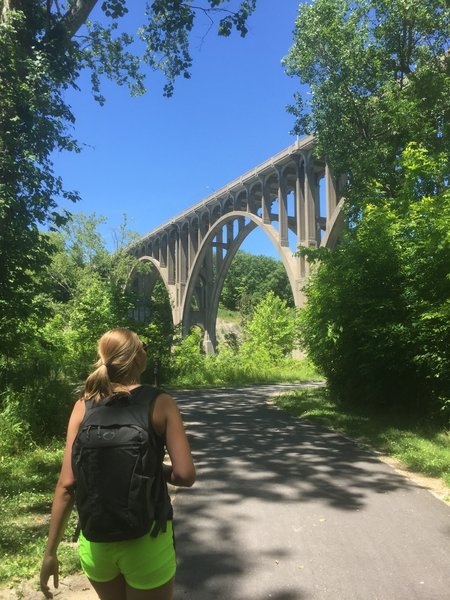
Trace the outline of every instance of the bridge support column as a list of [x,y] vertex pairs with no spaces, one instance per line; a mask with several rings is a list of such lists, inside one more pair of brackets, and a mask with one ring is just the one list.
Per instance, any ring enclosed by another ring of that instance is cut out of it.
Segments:
[[203,350],[205,354],[210,355],[215,353],[215,350],[208,331],[205,330],[204,334],[203,343]]
[[168,237],[168,254],[167,259],[168,277],[168,281],[169,285],[175,284],[176,280],[176,231],[171,231]]
[[185,284],[187,280],[188,272],[188,232],[187,228],[181,228],[179,234],[178,242],[179,248],[179,279],[180,283]]
[[226,240],[227,248],[229,249],[231,246],[233,239],[233,224],[232,222],[228,222],[226,228]]
[[[296,167],[295,198],[296,226],[297,240],[297,250],[305,243],[305,179],[303,166],[299,162]],[[298,285],[302,288],[304,279],[306,275],[306,261],[305,257],[296,257],[298,269],[297,268]]]
[[167,268],[168,250],[168,242],[167,235],[165,235],[161,238],[160,243],[160,263],[162,268]]
[[278,170],[278,178],[279,182],[278,187],[278,194],[279,216],[279,239],[281,247],[286,247],[289,245],[288,240],[288,223],[287,204],[287,200],[286,185],[280,170]]
[[316,221],[316,186],[313,168],[313,163],[309,154],[305,158],[305,244],[308,246],[317,246]]
[[262,219],[264,224],[270,225],[271,221],[270,215],[271,211],[270,195],[268,190],[263,179],[261,179],[262,189]]
[[326,217],[327,223],[329,223],[337,205],[337,195],[336,182],[330,169],[328,165],[326,165],[325,170],[326,194]]
[[194,223],[191,222],[189,225],[188,234],[188,271],[189,273],[194,263],[195,259],[198,249],[198,235],[199,237],[198,227],[196,228]]

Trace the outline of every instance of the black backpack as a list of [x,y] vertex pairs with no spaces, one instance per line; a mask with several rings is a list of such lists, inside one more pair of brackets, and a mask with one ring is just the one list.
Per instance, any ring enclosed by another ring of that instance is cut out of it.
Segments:
[[81,529],[85,538],[90,541],[99,542],[121,541],[140,537],[148,533],[156,537],[161,530],[165,532],[167,519],[172,519],[172,509],[162,466],[165,448],[163,439],[155,434],[149,420],[149,415],[153,402],[162,391],[148,386],[141,386],[126,394],[116,395],[97,402],[86,401],[86,413],[72,448],[72,467],[76,481],[75,496]]

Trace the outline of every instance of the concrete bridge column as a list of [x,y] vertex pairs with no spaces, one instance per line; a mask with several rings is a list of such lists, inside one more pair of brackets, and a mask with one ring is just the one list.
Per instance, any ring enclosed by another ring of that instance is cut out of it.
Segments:
[[261,182],[262,188],[262,197],[261,201],[262,203],[262,220],[264,224],[271,224],[271,216],[270,218],[271,208],[270,195],[266,185],[265,178],[259,178]]
[[289,245],[288,238],[288,223],[287,204],[287,200],[286,183],[280,169],[277,169],[278,179],[278,201],[279,223],[279,239],[281,247],[286,247]]
[[167,234],[163,236],[162,235],[160,242],[160,263],[162,268],[167,268],[168,250],[168,238]]
[[[179,314],[179,308],[180,308],[186,285],[187,277],[187,264],[188,242],[187,223],[177,228],[176,237],[176,249],[175,253],[176,261],[176,306],[177,314]],[[179,319],[181,319],[181,315],[179,315]]]
[[176,255],[177,235],[175,230],[171,230],[168,237],[168,254],[167,258],[168,278],[168,284],[172,285],[176,283]]
[[[295,200],[296,221],[297,243],[297,248],[305,244],[305,233],[306,227],[305,216],[306,212],[305,205],[305,185],[304,166],[299,161],[296,166]],[[297,274],[300,286],[306,275],[306,261],[305,257],[297,257],[297,263],[298,267]]]
[[179,262],[179,281],[181,284],[185,284],[187,280],[188,270],[188,230],[186,226],[180,228],[178,240]]
[[203,351],[208,355],[215,354],[215,351],[213,343],[207,330],[204,331],[203,346]]
[[227,223],[226,228],[226,238],[227,250],[230,248],[233,241],[233,222],[231,221]]
[[153,253],[152,255],[156,260],[160,262],[160,240],[158,239],[156,239],[153,245]]
[[305,156],[305,232],[305,245],[310,246],[317,246],[316,219],[316,185],[314,172],[313,168],[314,164],[312,158],[311,153],[307,153]]
[[198,249],[198,227],[196,227],[196,221],[190,221],[188,229],[188,261],[187,259],[188,267],[188,271],[189,273],[194,263],[195,259]]
[[198,234],[199,232],[198,244],[200,248],[200,246],[207,234],[210,225],[209,212],[210,211],[206,210],[199,216],[199,227]]
[[223,239],[223,228],[220,228],[217,232],[217,234],[215,238],[216,260],[216,272],[218,273],[222,264],[223,260],[223,248],[224,244]]
[[247,196],[247,211],[253,214],[256,214],[256,207],[254,197],[252,193],[251,195],[251,189],[249,185],[245,185],[246,192]]
[[[214,351],[215,340],[212,334],[214,330],[213,326],[210,322],[210,307],[213,290],[214,281],[213,258],[213,248],[212,243],[209,243],[205,249],[205,254],[202,272],[204,277],[204,294],[202,312],[201,316],[203,321],[204,333],[203,348],[206,353],[213,353]],[[209,222],[212,223],[212,217],[210,217]]]
[[327,224],[329,223],[337,205],[337,190],[336,181],[329,166],[326,164],[325,171],[326,193],[326,216]]

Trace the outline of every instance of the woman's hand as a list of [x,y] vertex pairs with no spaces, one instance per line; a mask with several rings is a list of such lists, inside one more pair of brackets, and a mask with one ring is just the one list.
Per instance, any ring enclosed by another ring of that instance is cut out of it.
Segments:
[[53,598],[53,594],[50,590],[48,583],[49,578],[53,576],[54,587],[58,589],[59,581],[59,563],[58,559],[56,555],[45,555],[42,563],[40,575],[40,587],[42,592],[46,598],[51,599]]

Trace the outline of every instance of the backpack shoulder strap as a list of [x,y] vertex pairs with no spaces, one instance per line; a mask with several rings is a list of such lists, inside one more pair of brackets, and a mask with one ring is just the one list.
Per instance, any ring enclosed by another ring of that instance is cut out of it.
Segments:
[[148,429],[150,423],[150,429],[152,429],[150,421],[150,416],[153,410],[155,399],[161,394],[165,392],[161,389],[146,385],[144,385],[139,388],[137,388],[135,394],[132,393],[132,400],[129,405],[130,411],[131,411],[141,427]]

